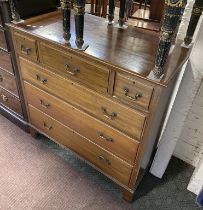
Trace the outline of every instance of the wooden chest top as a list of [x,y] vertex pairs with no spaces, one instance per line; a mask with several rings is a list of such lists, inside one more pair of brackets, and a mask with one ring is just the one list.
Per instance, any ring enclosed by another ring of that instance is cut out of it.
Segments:
[[[147,80],[148,73],[153,69],[158,46],[159,41],[159,37],[157,33],[129,26],[126,30],[116,28],[108,25],[105,19],[87,14],[85,16],[85,24],[84,37],[85,43],[89,44],[89,46],[85,52],[78,51],[71,48],[75,43],[75,31],[73,15],[71,19],[71,35],[72,35],[69,46],[63,38],[62,18],[60,12],[56,11],[29,19],[24,22],[17,25],[10,25],[12,27],[52,42],[56,43],[70,52],[88,58],[96,60],[100,62],[106,63],[129,73],[134,74]],[[178,41],[173,49],[173,53],[169,57],[167,65],[166,63],[167,73],[164,78],[159,82],[154,82],[166,86],[172,76],[177,72],[187,59],[189,54],[189,50],[181,47],[181,43]]]

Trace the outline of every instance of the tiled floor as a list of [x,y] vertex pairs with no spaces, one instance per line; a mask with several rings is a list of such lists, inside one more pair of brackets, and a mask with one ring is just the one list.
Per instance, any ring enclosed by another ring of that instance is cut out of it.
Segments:
[[[187,190],[187,186],[194,169],[193,167],[176,158],[172,158],[167,170],[162,180],[159,179],[148,173],[145,176],[138,188],[135,196],[134,201],[131,205],[131,208],[137,210],[176,210],[192,210],[199,209],[195,202],[196,196],[192,193]],[[107,178],[86,164],[81,161],[73,155],[68,151],[62,149],[54,143],[41,136],[37,139],[48,147],[55,153],[63,158],[77,170],[81,172],[91,179],[91,180],[104,188],[112,193],[117,197],[122,197],[122,193],[117,185],[116,185]]]

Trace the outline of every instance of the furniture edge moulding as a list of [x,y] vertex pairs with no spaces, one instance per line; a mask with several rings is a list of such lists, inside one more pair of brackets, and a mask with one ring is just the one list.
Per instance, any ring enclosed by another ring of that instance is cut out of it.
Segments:
[[[14,28],[10,27],[9,26],[10,37],[10,38],[12,41],[12,52],[15,64],[15,66],[18,70],[17,69],[16,76],[18,81],[18,85],[20,89],[20,98],[22,106],[23,114],[23,116],[26,121],[26,127],[27,125],[26,131],[30,132],[30,129],[29,122],[27,122],[29,118],[28,113],[26,101],[27,101],[25,97],[24,88],[22,81],[21,71],[20,71],[19,56],[17,53],[16,43],[14,39]],[[6,25],[10,26],[10,24],[8,24]]]

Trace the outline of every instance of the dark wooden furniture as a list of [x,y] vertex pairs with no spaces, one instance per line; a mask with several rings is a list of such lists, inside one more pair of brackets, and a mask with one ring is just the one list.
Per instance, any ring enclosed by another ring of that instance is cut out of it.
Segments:
[[91,11],[90,11],[92,15],[100,16],[101,17],[106,18],[107,14],[108,0],[91,0],[90,5],[91,3]]
[[162,0],[152,0],[150,1],[150,5],[149,9],[150,13],[149,19],[151,20],[155,20],[161,22],[162,20],[162,19],[164,12],[164,1]]
[[[40,13],[40,14],[45,12],[50,11],[56,10],[56,7],[59,6],[59,0],[21,0],[17,1],[11,0],[0,0],[0,113],[7,117],[25,130],[28,130],[27,119],[27,115],[23,95],[21,85],[20,83],[18,70],[14,54],[13,44],[8,30],[5,24],[11,21],[16,22],[16,23],[27,17],[30,17]],[[27,53],[26,48],[22,45],[22,52]],[[29,6],[32,5],[32,7]]]
[[16,64],[15,56],[13,54],[13,47],[10,35],[8,29],[5,24],[6,23],[10,22],[11,18],[9,5],[7,1],[0,1],[0,113],[8,118],[26,131],[28,128],[27,123],[27,119],[26,110],[23,97],[22,90],[19,80],[19,76]]
[[[62,17],[60,12],[52,12],[52,13],[29,19],[17,25],[9,24],[15,47],[26,104],[33,137],[38,132],[43,134],[60,144],[70,149],[91,165],[114,181],[123,188],[123,196],[126,200],[131,201],[143,170],[147,168],[154,146],[157,141],[172,90],[179,72],[189,55],[190,50],[181,46],[181,42],[177,41],[175,46],[167,61],[166,66],[165,76],[159,80],[151,80],[148,76],[154,67],[159,38],[155,33],[130,26],[125,30],[112,27],[98,17],[86,15],[86,22],[84,30],[85,40],[91,45],[84,52],[70,48],[75,45],[75,40],[71,38],[69,45],[63,37]],[[70,28],[71,37],[76,37],[75,30]],[[71,25],[74,25],[74,16],[71,15]]]

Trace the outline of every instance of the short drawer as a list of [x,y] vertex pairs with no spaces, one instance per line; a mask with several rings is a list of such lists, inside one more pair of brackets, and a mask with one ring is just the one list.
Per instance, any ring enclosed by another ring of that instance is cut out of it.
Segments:
[[5,49],[3,50],[8,50],[6,38],[6,30],[5,29],[1,29],[0,27],[0,48]]
[[5,72],[5,71],[0,69],[0,86],[4,88],[10,92],[16,95],[17,96],[18,96],[18,92],[16,82],[15,77],[9,73]]
[[92,163],[100,169],[109,175],[113,177],[122,183],[128,185],[132,170],[132,166],[119,158],[104,150],[84,137],[76,133],[76,132],[57,121],[42,112],[30,105],[29,106],[29,113],[31,124],[55,140],[62,145],[63,145],[70,149],[84,158],[88,161]]
[[44,69],[37,65],[25,60],[25,59],[20,58],[21,70],[23,79],[29,81],[39,87],[59,97],[68,102],[77,106],[86,111],[95,117],[107,123],[125,133],[137,139],[141,139],[142,133],[144,127],[146,116],[139,112],[117,103],[110,99],[94,92],[79,85],[71,81]]
[[0,50],[0,68],[12,73],[13,73],[13,68],[12,64],[11,57],[10,53],[8,53],[2,50]]
[[153,87],[152,86],[148,86],[135,79],[126,77],[120,74],[117,74],[116,76],[114,90],[113,96],[118,98],[123,102],[132,105],[138,105],[148,110],[151,99],[153,91]]
[[40,43],[40,55],[42,63],[46,66],[51,68],[52,69],[57,73],[58,73],[66,78],[70,78],[94,90],[101,92],[107,92],[108,82],[109,70],[98,65],[94,65],[91,63],[86,61],[85,62],[83,58],[79,58],[76,56],[71,55],[67,53],[54,48],[54,47],[47,45],[43,43]]
[[28,104],[30,104],[40,110],[74,130],[99,145],[106,149],[123,159],[127,161],[134,162],[136,158],[139,143],[133,139],[129,138],[129,137],[96,119],[65,102],[32,85],[24,81],[25,92]]
[[16,46],[17,53],[28,58],[33,60],[36,61],[38,60],[37,55],[37,53],[36,40],[33,39],[24,35],[22,35],[18,33],[14,33],[15,38]]
[[0,103],[7,107],[21,116],[22,116],[22,109],[21,104],[19,99],[7,91],[0,87]]

